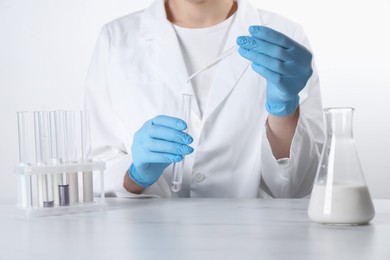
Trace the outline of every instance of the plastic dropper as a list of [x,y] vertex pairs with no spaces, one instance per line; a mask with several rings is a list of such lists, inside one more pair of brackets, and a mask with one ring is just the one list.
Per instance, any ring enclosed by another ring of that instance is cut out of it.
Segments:
[[237,51],[239,47],[238,45],[234,45],[234,46],[225,51],[220,55],[218,56],[204,67],[191,75],[191,76],[188,77],[187,82],[188,84],[190,81],[190,80],[202,72],[212,67],[217,64],[224,59]]

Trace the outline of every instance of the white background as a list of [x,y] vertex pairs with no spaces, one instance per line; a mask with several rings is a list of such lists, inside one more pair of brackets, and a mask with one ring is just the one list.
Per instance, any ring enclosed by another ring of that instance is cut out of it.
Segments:
[[[84,80],[93,46],[102,25],[115,18],[145,7],[150,4],[151,0],[144,1],[124,0],[0,0],[0,117],[2,121],[0,131],[0,200],[16,198],[17,187],[13,169],[18,159],[16,111],[27,110],[35,110],[82,109]],[[298,0],[252,0],[254,5],[283,15],[301,24],[304,28],[312,44],[320,74],[324,106],[351,106],[356,108],[354,128],[354,134],[363,169],[373,198],[390,198],[390,168],[389,157],[390,135],[390,118],[388,114],[390,110],[390,39],[389,35],[390,15],[390,0],[332,0],[324,1]]]

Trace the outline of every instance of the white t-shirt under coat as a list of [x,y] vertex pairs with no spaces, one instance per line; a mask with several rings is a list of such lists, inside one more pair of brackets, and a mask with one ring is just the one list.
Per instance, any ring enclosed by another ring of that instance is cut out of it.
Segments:
[[[223,49],[229,30],[235,15],[233,15],[224,21],[214,26],[203,28],[185,28],[175,25],[173,25],[178,38],[189,76],[201,69],[221,53]],[[209,92],[211,87],[215,72],[216,66],[214,66],[199,74],[191,80],[193,90],[202,116],[207,102]]]

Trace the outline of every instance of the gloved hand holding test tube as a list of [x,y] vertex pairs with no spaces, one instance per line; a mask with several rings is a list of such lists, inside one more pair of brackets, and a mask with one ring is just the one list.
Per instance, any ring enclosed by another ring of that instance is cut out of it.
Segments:
[[[182,153],[182,158],[169,151],[172,147],[169,148],[164,142],[168,140],[159,129],[150,130],[151,127],[155,128],[159,128],[159,125],[171,128],[171,123],[167,121],[176,120],[173,118],[167,118],[160,116],[145,123],[134,136],[132,149],[133,161],[128,171],[129,178],[143,188],[146,188],[153,184],[161,175],[164,169],[172,162],[173,162],[171,191],[176,192],[181,190],[183,176],[184,162],[184,156],[193,152],[192,148]],[[187,78],[187,84],[193,78],[202,72],[212,67],[238,50],[240,46],[236,44],[225,51],[202,68]],[[183,94],[182,109],[187,112],[182,112],[182,116],[186,124],[189,122],[189,117],[191,109],[191,94]],[[158,136],[158,140],[163,141],[158,149],[156,148],[148,147],[153,139],[156,138],[154,135]],[[160,157],[166,153],[171,154],[171,156]],[[190,142],[178,142],[180,143],[192,143],[192,139]],[[188,132],[186,128],[183,132]],[[178,140],[169,140],[175,142]],[[184,129],[176,129],[180,131]],[[157,156],[156,152],[160,153]]]
[[159,115],[145,122],[141,128],[135,133],[131,151],[132,151],[133,161],[129,168],[128,173],[129,178],[135,182],[139,186],[145,189],[149,187],[159,179],[165,169],[170,165],[181,161],[187,155],[193,152],[194,149],[189,145],[193,142],[193,138],[188,134],[183,131],[187,128],[187,123],[180,118],[172,117],[164,115]]

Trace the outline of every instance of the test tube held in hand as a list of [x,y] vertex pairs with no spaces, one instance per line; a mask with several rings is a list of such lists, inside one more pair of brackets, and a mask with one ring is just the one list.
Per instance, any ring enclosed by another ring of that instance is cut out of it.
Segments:
[[[179,192],[181,189],[184,170],[185,157],[183,155],[183,159],[179,162],[173,164],[172,172],[172,179],[171,190],[174,192]],[[188,126],[190,118],[191,108],[191,99],[192,95],[188,94],[182,94],[182,99],[181,116],[180,114],[181,119],[185,121],[187,125],[187,127],[184,131],[184,132],[188,133]]]
[[[82,154],[82,158],[83,162],[88,162],[92,161],[91,143],[90,126],[89,118],[88,113],[87,111],[81,111],[81,128]],[[91,172],[83,172],[83,201],[84,203],[89,202],[93,202],[93,173]]]

